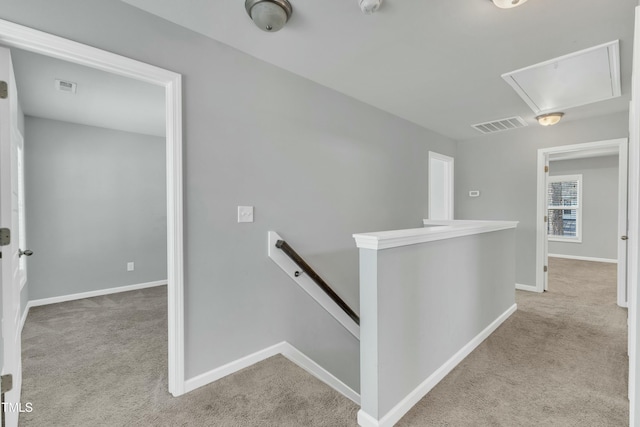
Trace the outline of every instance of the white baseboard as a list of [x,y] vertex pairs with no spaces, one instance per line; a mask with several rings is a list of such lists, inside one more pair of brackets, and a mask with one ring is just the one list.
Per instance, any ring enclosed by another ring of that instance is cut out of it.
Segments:
[[160,280],[162,281],[157,281],[131,285],[86,292],[48,298],[33,300],[28,301],[28,306],[32,307],[58,303],[63,302],[82,299],[111,294],[130,291],[165,285],[167,285],[167,280]]
[[367,427],[390,427],[394,425],[416,404],[452,370],[507,319],[518,309],[515,303],[456,353],[431,375],[379,420],[366,413],[361,410],[358,413],[358,422],[360,426]]
[[518,290],[522,290],[532,292],[540,292],[536,286],[521,284],[516,283],[514,287]]
[[286,342],[282,342],[249,355],[226,364],[220,367],[204,373],[185,381],[184,390],[187,393],[208,384],[255,364],[268,358],[278,354],[282,354],[286,349]]
[[268,358],[281,353],[286,358],[359,405],[360,399],[359,393],[357,393],[332,374],[327,371],[311,359],[287,342],[284,341],[244,357],[185,381],[185,393],[192,391],[200,387],[204,386]]
[[357,414],[357,421],[359,426],[366,427],[377,427],[381,425],[375,418],[369,415],[362,410],[359,410]]
[[548,257],[576,260],[609,263],[613,263],[618,264],[618,259],[612,259],[592,257],[579,256],[559,254],[548,254]]
[[332,374],[323,368],[307,356],[291,345],[285,342],[285,351],[282,352],[283,356],[328,385],[360,406],[360,395]]

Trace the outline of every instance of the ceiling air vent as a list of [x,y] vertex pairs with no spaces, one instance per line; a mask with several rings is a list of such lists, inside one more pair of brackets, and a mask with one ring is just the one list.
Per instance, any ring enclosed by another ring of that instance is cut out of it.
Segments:
[[60,91],[65,92],[76,94],[77,85],[76,83],[57,79],[55,81],[55,88]]
[[489,122],[481,123],[472,125],[473,128],[484,134],[488,134],[503,131],[515,129],[524,127],[528,126],[526,122],[519,116],[515,116],[508,118],[502,119]]

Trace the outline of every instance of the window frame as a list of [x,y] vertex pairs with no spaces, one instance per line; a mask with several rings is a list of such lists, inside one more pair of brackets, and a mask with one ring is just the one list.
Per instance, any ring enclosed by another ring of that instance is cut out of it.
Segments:
[[[546,205],[546,215],[548,218],[548,211],[552,209],[572,210],[576,210],[576,236],[574,237],[560,236],[550,235],[548,230],[549,226],[550,218],[547,219],[547,237],[548,241],[553,242],[578,243],[582,243],[582,222],[583,200],[583,174],[575,174],[573,175],[563,175],[549,176],[547,180],[547,185],[546,192],[547,196]],[[548,196],[550,184],[556,182],[569,182],[573,181],[577,182],[577,205],[569,207],[560,207],[551,205]]]

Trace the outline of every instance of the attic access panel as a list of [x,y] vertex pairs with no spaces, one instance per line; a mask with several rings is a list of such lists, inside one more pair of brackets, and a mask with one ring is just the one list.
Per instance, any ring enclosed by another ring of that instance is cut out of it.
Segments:
[[541,114],[556,111],[561,111],[571,108],[621,96],[619,53],[619,40],[576,52],[502,75],[503,79],[517,92],[536,114]]

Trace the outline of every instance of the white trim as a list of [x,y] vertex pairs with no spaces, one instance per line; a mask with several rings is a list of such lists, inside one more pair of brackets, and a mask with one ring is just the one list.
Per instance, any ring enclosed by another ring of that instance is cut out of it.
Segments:
[[365,427],[390,427],[394,425],[416,404],[465,358],[518,309],[515,303],[503,313],[475,337],[457,352],[431,375],[419,385],[379,420],[366,413],[361,409],[358,413],[358,424]]
[[618,138],[615,139],[567,145],[551,147],[537,150],[549,155],[549,161],[578,159],[588,157],[597,157],[614,155],[619,152],[619,147],[621,143],[627,143],[627,138]]
[[[621,220],[627,211],[619,207],[626,203],[626,198],[622,193],[626,185],[626,164],[627,138],[616,139],[569,145],[552,147],[538,150],[537,175],[536,250],[536,292],[543,292],[546,288],[546,274],[543,267],[547,264],[546,246],[548,241],[547,230],[547,224],[543,221],[547,211],[547,174],[544,170],[550,160],[565,160],[614,154],[614,150],[619,154],[619,195],[618,200],[619,208],[618,229],[626,229],[626,221]],[[618,296],[618,304],[622,306],[627,303],[621,301],[622,296],[626,296],[626,290],[622,293],[619,283]],[[619,252],[617,258],[626,257],[626,253]]]
[[308,275],[304,274],[296,277],[295,272],[301,269],[289,257],[280,250],[275,247],[276,241],[283,240],[276,232],[268,231],[268,256],[295,282],[306,292],[324,309],[333,317],[358,340],[360,339],[360,329],[359,325],[355,323],[353,319],[346,314],[344,310],[337,305]]
[[432,210],[433,203],[432,199],[432,195],[434,191],[434,181],[432,173],[432,160],[437,160],[446,163],[445,174],[443,185],[444,187],[443,193],[445,194],[446,200],[445,212],[447,217],[446,220],[453,220],[454,216],[454,176],[454,158],[449,156],[430,151],[428,153],[428,217],[431,219],[433,215]]
[[540,292],[537,287],[533,285],[529,285],[516,283],[515,285],[515,289],[520,290],[532,292]]
[[124,292],[142,289],[159,286],[167,285],[167,280],[157,281],[144,283],[111,288],[72,294],[61,296],[40,299],[32,300],[28,302],[29,307],[33,307],[59,303],[63,302],[76,300]]
[[286,341],[279,343],[241,358],[185,381],[185,392],[189,392],[214,382],[218,380],[264,360],[270,357],[280,354],[329,386],[351,400],[358,404],[360,401],[360,395],[333,375]]
[[549,253],[548,256],[549,257],[567,259],[574,260],[589,261],[593,262],[612,263],[617,264],[619,260],[613,259],[593,257],[580,256],[560,254],[553,254]]
[[549,242],[570,243],[575,243],[579,244],[583,242],[581,238],[571,237],[553,236],[548,236],[548,240]]
[[357,421],[359,426],[366,427],[377,427],[380,425],[376,419],[362,410],[359,410],[357,414]]
[[547,275],[544,268],[547,263],[548,236],[547,231],[547,225],[544,219],[547,214],[547,184],[546,184],[548,173],[544,171],[546,168],[548,172],[549,159],[547,154],[539,149],[537,156],[537,193],[536,216],[536,276],[535,291],[540,293],[544,292],[547,279]]
[[21,334],[29,312],[29,310],[31,306],[30,302],[28,302],[24,309],[20,323],[19,329],[20,333]]
[[575,151],[563,152],[555,153],[549,156],[549,160],[552,161],[573,160],[597,157],[601,157],[618,155],[618,148],[614,146],[605,146],[607,147],[593,148],[579,151]]
[[595,50],[606,48],[609,59],[609,66],[611,81],[612,96],[606,96],[598,100],[590,101],[588,103],[615,98],[621,96],[620,68],[619,40],[613,41],[564,55],[510,72],[500,75],[516,92],[536,114],[542,114],[546,112],[561,111],[580,106],[586,104],[582,103],[558,106],[545,110],[540,108],[521,87],[513,76],[524,71],[534,69],[551,64],[553,64],[559,61],[582,55]]
[[640,250],[638,238],[640,234],[640,208],[639,204],[640,182],[640,130],[638,122],[640,115],[640,6],[635,8],[635,19],[633,49],[633,65],[631,97],[629,116],[629,130],[628,163],[629,167],[628,186],[628,225],[627,236],[631,237],[627,242],[628,257],[627,262],[628,322],[629,385],[629,425],[634,427],[639,424],[640,403],[638,390],[640,379],[637,363],[637,348],[639,340],[640,328],[638,324],[639,301],[638,296],[639,271],[638,267]]
[[357,234],[353,235],[358,248],[379,250],[454,238],[483,233],[516,228],[518,221],[436,221],[424,220],[424,225],[439,225],[439,223],[447,223],[452,225],[435,226],[423,228],[387,231]]
[[618,157],[618,198],[619,202],[618,211],[618,221],[617,230],[620,240],[618,240],[617,253],[618,264],[617,277],[618,286],[617,293],[618,305],[622,307],[628,307],[629,295],[629,289],[627,272],[628,252],[628,246],[627,241],[623,241],[621,237],[628,234],[628,217],[629,203],[627,187],[628,187],[629,173],[628,151],[629,147],[628,142],[620,145]]
[[14,47],[79,64],[164,87],[166,106],[166,133],[167,217],[168,300],[168,387],[171,395],[178,396],[184,393],[184,275],[183,242],[182,123],[182,88],[181,75],[155,66],[16,24],[0,19],[0,44],[9,47]]
[[282,355],[303,369],[328,385],[360,406],[360,395],[339,379],[318,364],[289,343],[285,342]]
[[204,373],[192,378],[185,380],[184,387],[185,394],[187,393],[225,377],[234,373],[278,354],[282,354],[286,349],[285,342],[281,342],[270,347],[263,349],[251,354]]

